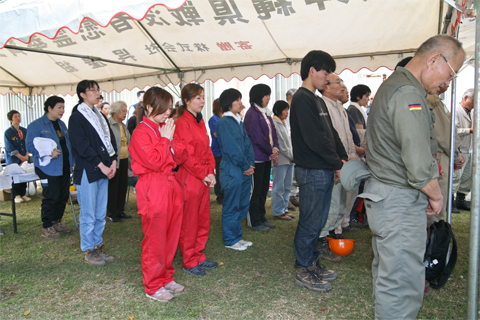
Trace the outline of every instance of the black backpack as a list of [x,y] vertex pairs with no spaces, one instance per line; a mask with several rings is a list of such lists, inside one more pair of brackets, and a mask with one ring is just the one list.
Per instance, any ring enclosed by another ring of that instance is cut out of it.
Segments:
[[[455,237],[451,229],[451,224],[442,220],[432,224],[427,231],[427,242],[424,262],[426,269],[426,280],[430,282],[430,286],[434,289],[439,289],[444,286],[451,274],[455,266],[457,259],[457,246]],[[447,255],[452,241],[452,248],[448,263],[446,264]]]

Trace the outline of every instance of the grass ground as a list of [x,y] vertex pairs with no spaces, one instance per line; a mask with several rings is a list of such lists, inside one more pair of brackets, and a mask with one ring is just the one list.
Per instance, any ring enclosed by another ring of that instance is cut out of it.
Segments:
[[[206,277],[193,277],[182,272],[181,256],[178,251],[174,261],[176,281],[186,287],[185,291],[167,304],[146,299],[142,283],[141,260],[141,243],[142,239],[141,218],[133,211],[133,218],[120,223],[107,223],[104,235],[105,251],[117,257],[114,263],[101,268],[92,267],[83,262],[84,256],[79,247],[79,235],[78,230],[54,240],[41,237],[40,199],[33,197],[31,202],[17,205],[18,215],[18,234],[13,234],[12,218],[1,216],[0,225],[7,233],[0,237],[1,246],[0,309],[1,319],[184,319],[192,318],[209,319],[374,319],[371,303],[371,264],[373,257],[371,246],[371,233],[368,228],[345,234],[348,238],[356,240],[354,252],[337,264],[325,262],[326,267],[337,272],[340,276],[333,284],[333,290],[327,293],[316,293],[294,285],[295,271],[293,267],[294,257],[292,246],[297,219],[288,222],[269,220],[278,226],[268,234],[255,233],[244,227],[244,239],[253,241],[254,246],[242,252],[226,249],[223,245],[221,233],[221,206],[211,199],[211,233],[205,252],[208,258],[223,263],[219,268],[207,271]],[[420,319],[466,319],[469,221],[469,212],[454,216],[453,227],[458,242],[459,256],[457,265],[449,281],[443,289],[436,291],[425,300],[419,314]],[[74,228],[71,211],[68,206],[63,223]],[[10,202],[0,202],[0,212],[10,212]],[[134,194],[130,199],[130,207],[136,208]],[[267,218],[271,217],[270,204],[268,199]]]

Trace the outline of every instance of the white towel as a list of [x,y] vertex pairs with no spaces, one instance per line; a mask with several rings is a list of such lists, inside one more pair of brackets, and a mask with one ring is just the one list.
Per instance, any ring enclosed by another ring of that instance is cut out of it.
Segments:
[[56,143],[53,139],[48,138],[36,137],[33,141],[34,146],[37,151],[38,151],[39,155],[39,165],[42,166],[47,166],[50,162],[52,158],[51,157],[53,150],[57,148],[57,144]]

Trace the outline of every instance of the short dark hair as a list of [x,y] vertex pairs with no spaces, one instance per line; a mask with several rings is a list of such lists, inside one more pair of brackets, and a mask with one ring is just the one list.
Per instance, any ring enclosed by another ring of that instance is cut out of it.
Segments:
[[264,97],[271,94],[271,89],[268,85],[264,84],[257,84],[252,87],[249,93],[249,99],[250,103],[254,103],[258,105],[260,107],[267,107],[262,105],[262,101],[263,97]]
[[241,92],[236,89],[232,88],[223,91],[219,98],[220,104],[221,107],[224,113],[229,111],[230,110],[233,103],[235,101],[242,98],[242,96]]
[[398,62],[397,65],[396,65],[394,70],[395,70],[399,67],[405,67],[410,61],[410,60],[414,57],[411,56],[407,57]]
[[277,100],[279,101],[276,101],[273,107],[273,112],[275,116],[280,117],[280,116],[285,109],[289,109],[289,106],[287,102],[282,100]]
[[331,56],[331,55],[323,51],[319,50],[312,50],[302,59],[301,66],[301,70],[300,70],[302,81],[308,78],[310,67],[314,67],[316,71],[324,70],[329,73],[333,73],[336,69],[336,65],[335,61]]
[[16,110],[12,110],[7,113],[7,117],[10,122],[12,122],[13,118],[14,115],[17,114],[21,114]]
[[137,92],[137,98],[139,98],[142,93],[146,93],[145,92],[144,90],[141,90]]
[[102,94],[101,96],[100,94],[99,99],[103,100],[104,98]]
[[84,102],[84,100],[81,96],[81,93],[86,93],[87,89],[91,89],[97,87],[99,90],[99,86],[98,83],[94,80],[81,80],[77,85],[77,86],[76,90],[79,101],[75,106],[72,111],[72,113],[76,112],[79,105]]
[[56,96],[50,96],[44,103],[44,110],[45,114],[49,112],[48,107],[52,108],[53,109],[57,103],[65,103],[65,101],[63,98]]
[[371,94],[371,91],[369,87],[365,85],[361,84],[355,86],[351,89],[350,96],[350,101],[354,102],[358,102],[365,94]]

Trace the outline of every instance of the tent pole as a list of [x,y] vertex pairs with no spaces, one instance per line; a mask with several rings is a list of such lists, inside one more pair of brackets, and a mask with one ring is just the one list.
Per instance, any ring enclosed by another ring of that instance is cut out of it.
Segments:
[[[447,203],[446,214],[447,222],[451,224],[452,212],[452,205],[453,185],[453,181],[455,150],[456,146],[455,145],[456,125],[455,127],[456,111],[456,107],[455,103],[456,99],[456,79],[452,80],[451,93],[451,116],[450,121],[451,119],[450,136],[450,156],[449,161],[448,184],[448,191],[449,199],[447,199]],[[447,258],[448,261],[449,254]]]
[[478,2],[476,5],[476,21],[475,44],[475,62],[474,107],[474,126],[473,161],[473,170],[472,174],[473,178],[471,201],[470,230],[469,265],[468,274],[467,318],[472,320],[478,318],[478,301],[479,259],[479,227],[480,223],[479,214],[480,186],[480,170],[479,166],[480,146],[480,135],[479,124],[480,112],[479,107],[480,97],[479,93],[480,81],[480,63],[479,59],[480,41],[480,30],[479,7]]

